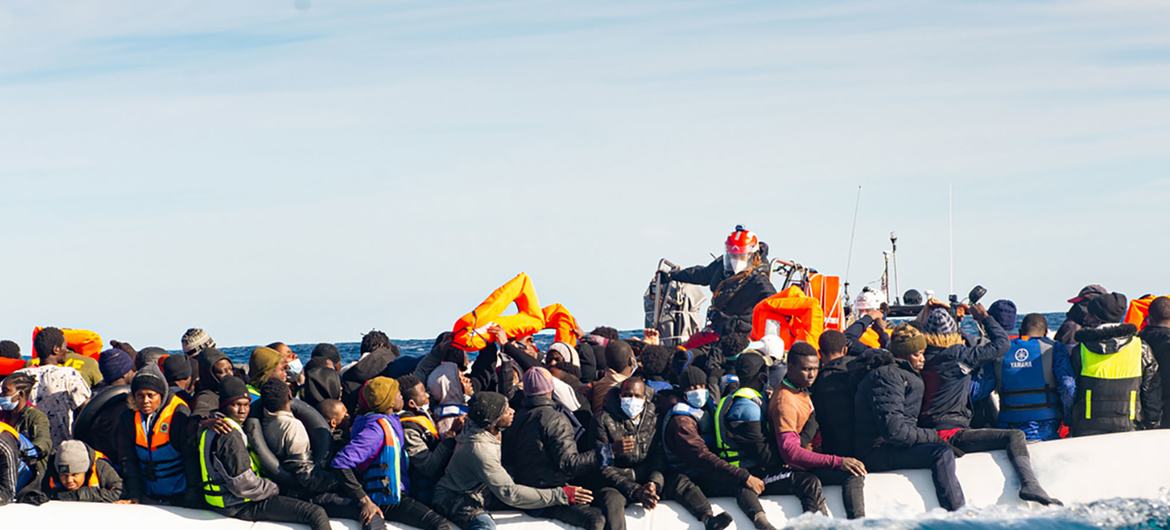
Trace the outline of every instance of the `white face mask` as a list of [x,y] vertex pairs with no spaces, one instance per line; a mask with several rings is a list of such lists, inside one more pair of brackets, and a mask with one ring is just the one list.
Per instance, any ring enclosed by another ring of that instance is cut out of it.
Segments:
[[708,393],[706,389],[699,389],[697,390],[691,390],[685,392],[686,401],[691,407],[701,409],[704,407],[707,402],[708,397]]
[[636,418],[640,415],[643,410],[645,404],[645,400],[641,398],[629,397],[620,397],[621,404],[621,408],[626,415],[631,419]]
[[287,371],[292,374],[297,375],[301,373],[303,369],[303,365],[300,359],[296,358],[288,363],[287,367]]

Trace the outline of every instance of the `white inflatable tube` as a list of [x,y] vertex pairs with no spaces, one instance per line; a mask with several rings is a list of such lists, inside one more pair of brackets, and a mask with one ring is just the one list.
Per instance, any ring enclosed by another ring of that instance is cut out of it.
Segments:
[[[1046,491],[1068,504],[1115,498],[1159,498],[1170,485],[1170,460],[1164,449],[1170,445],[1170,429],[1060,440],[1029,445],[1034,468]],[[130,505],[51,502],[39,507],[16,505],[0,507],[0,520],[5,528],[33,527],[47,529],[80,527],[89,530],[122,530],[129,528],[144,530],[285,530],[304,526],[272,523],[254,523],[222,517],[210,511]],[[927,470],[911,470],[867,475],[865,487],[867,516],[888,519],[910,518],[938,508],[932,481]],[[969,506],[1019,505],[1017,479],[1003,451],[968,455],[958,460],[958,474]],[[650,512],[636,505],[627,509],[627,525],[632,530],[701,528],[700,524],[676,503],[666,501]],[[799,502],[791,495],[765,498],[763,503],[772,523],[779,526],[801,514]],[[499,528],[514,530],[532,530],[566,525],[531,518],[516,512],[494,513]],[[734,515],[736,528],[753,528],[731,498],[714,499],[717,514],[721,509]],[[833,517],[844,517],[839,487],[825,488]],[[355,521],[333,520],[333,529],[361,530]]]

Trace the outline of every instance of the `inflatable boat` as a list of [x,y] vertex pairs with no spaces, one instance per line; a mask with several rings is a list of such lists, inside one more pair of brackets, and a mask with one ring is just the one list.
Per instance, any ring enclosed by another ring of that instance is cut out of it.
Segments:
[[[1170,429],[1096,436],[1030,444],[1033,466],[1047,491],[1067,504],[1091,502],[1114,498],[1157,499],[1170,487],[1170,461],[1163,450],[1170,445]],[[247,522],[223,517],[210,511],[133,505],[51,502],[41,506],[15,505],[0,507],[0,516],[5,528],[62,528],[83,527],[90,530],[134,528],[144,530],[226,530],[304,528],[298,525]],[[909,519],[939,508],[928,470],[868,474],[865,486],[867,516],[889,520]],[[1000,452],[968,454],[957,461],[957,472],[971,507],[1026,504],[1017,498],[1018,481],[1004,453]],[[631,530],[703,528],[698,522],[673,502],[664,502],[652,511],[634,505],[627,509],[627,524]],[[792,496],[767,497],[763,502],[772,524],[780,526],[801,515],[799,502]],[[494,513],[499,528],[521,530],[567,526],[513,512]],[[713,499],[717,511],[724,510],[734,515],[736,528],[753,528],[731,498]],[[825,488],[832,517],[843,517],[840,487]],[[333,520],[334,529],[361,530],[355,521]]]

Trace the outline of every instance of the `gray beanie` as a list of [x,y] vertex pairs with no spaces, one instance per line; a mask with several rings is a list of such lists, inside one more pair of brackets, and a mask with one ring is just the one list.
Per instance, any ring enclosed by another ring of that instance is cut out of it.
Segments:
[[76,440],[64,440],[57,446],[55,459],[56,471],[58,474],[73,473],[83,473],[88,472],[91,466],[88,447],[83,442]]

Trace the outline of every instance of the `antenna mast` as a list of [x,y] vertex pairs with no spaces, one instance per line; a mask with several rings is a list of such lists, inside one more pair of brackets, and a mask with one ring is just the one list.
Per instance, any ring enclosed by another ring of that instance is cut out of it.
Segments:
[[845,303],[849,304],[849,293],[848,291],[852,257],[854,245],[856,225],[858,217],[862,188],[859,184],[857,194],[850,235],[849,246],[847,257],[847,265],[845,270],[844,285],[844,293]]

